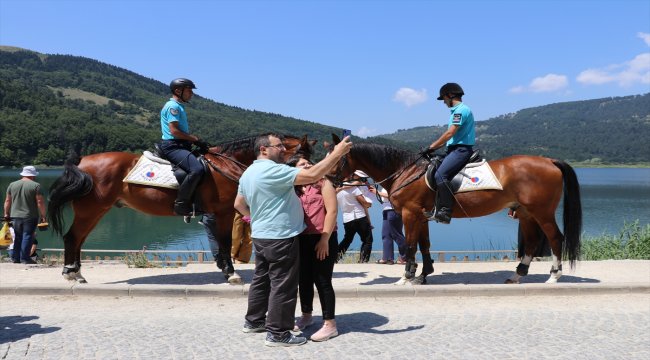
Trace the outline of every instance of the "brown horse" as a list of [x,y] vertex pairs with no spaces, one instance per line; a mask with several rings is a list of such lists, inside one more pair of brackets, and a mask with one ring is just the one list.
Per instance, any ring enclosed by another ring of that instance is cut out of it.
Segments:
[[[109,152],[85,156],[81,159],[69,159],[65,164],[64,172],[53,184],[50,190],[48,213],[54,232],[63,235],[63,207],[71,201],[74,212],[73,223],[63,238],[64,242],[64,264],[63,275],[65,279],[86,282],[80,273],[81,261],[81,248],[87,237],[104,215],[113,207],[128,207],[151,215],[164,216],[174,216],[173,205],[178,190],[123,182],[125,177],[138,160],[140,155],[121,152]],[[234,215],[233,203],[236,195],[239,178],[247,166],[255,160],[254,145],[256,135],[213,147],[204,156],[209,168],[197,191],[202,207],[203,212],[215,214],[216,226],[214,230],[219,246],[217,264],[231,284],[241,283],[241,279],[234,269],[230,256],[232,223]],[[292,136],[285,136],[284,143],[286,150],[285,154],[287,158],[299,151],[311,156],[313,141]]]
[[[579,187],[576,175],[572,167],[563,161],[534,156],[513,156],[488,162],[504,190],[486,190],[457,193],[453,213],[456,218],[484,216],[506,208],[516,209],[525,248],[525,253],[514,275],[505,283],[518,283],[521,277],[526,275],[533,255],[544,239],[538,235],[542,232],[549,241],[552,251],[551,277],[545,282],[555,284],[562,274],[562,255],[567,256],[572,268],[579,256],[582,215]],[[389,194],[389,198],[396,211],[402,216],[407,244],[407,261],[405,274],[400,283],[410,281],[415,284],[426,283],[426,275],[433,273],[433,261],[429,252],[430,243],[427,219],[423,216],[423,210],[429,210],[433,207],[435,195],[428,187],[423,176],[430,162],[421,155],[383,145],[355,143],[347,156],[340,161],[336,168],[335,183],[352,175],[355,170],[362,170],[385,188]],[[555,221],[555,213],[563,193],[564,213],[563,218],[564,236]],[[418,244],[422,255],[423,267],[421,275],[415,277],[417,266],[415,259]],[[340,141],[337,135],[332,135],[335,144]]]

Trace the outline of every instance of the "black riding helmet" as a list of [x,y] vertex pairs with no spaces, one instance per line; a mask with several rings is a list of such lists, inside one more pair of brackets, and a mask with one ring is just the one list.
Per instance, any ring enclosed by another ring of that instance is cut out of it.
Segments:
[[190,80],[185,78],[179,78],[172,80],[170,84],[170,89],[173,94],[176,88],[183,88],[188,87],[192,89],[196,89],[196,87],[194,83]]
[[460,85],[456,83],[445,83],[440,89],[439,96],[436,100],[443,100],[443,96],[447,94],[451,94],[459,96],[463,96],[464,92]]
[[[182,89],[187,88],[196,89],[196,87],[194,83],[190,80],[185,78],[178,78],[171,81],[170,85],[170,89],[172,94],[174,94],[175,89],[181,88]],[[184,93],[183,90],[180,96],[180,100],[183,102],[188,102],[189,100],[184,99],[183,96]]]

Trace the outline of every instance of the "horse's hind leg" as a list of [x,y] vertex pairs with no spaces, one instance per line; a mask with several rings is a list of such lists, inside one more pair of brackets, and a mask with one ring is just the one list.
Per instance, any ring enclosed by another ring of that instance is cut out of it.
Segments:
[[516,271],[510,278],[505,281],[506,284],[518,284],[522,278],[528,274],[529,267],[533,257],[533,255],[541,243],[541,239],[539,236],[539,227],[534,219],[521,215],[520,214],[519,229],[519,235],[524,245],[524,254],[520,254],[521,258],[521,262],[517,267]]
[[69,230],[64,236],[64,266],[62,274],[66,280],[75,281],[82,283],[87,283],[86,279],[81,274],[81,248],[88,235],[97,224],[101,218],[111,208],[105,209],[92,208],[91,210],[82,211],[75,207],[75,214],[73,222]]
[[549,241],[552,252],[552,266],[550,271],[550,275],[546,283],[557,283],[562,274],[562,256],[563,236],[555,220],[554,216],[549,216],[544,221],[540,221],[542,230]]

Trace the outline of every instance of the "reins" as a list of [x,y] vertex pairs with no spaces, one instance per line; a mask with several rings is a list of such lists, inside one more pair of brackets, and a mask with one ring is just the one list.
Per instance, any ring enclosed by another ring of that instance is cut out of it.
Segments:
[[[239,179],[227,174],[223,171],[211,160],[203,155],[204,160],[209,164],[211,168],[226,178],[238,184],[239,183]],[[208,151],[207,153],[216,157],[220,157],[226,159],[238,166],[241,170],[245,170],[248,166],[229,156],[225,155],[221,153]]]

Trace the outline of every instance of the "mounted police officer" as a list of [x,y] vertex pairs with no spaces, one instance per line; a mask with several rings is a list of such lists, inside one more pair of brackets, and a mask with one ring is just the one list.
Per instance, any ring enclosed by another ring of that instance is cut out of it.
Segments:
[[198,136],[189,134],[189,126],[184,104],[189,102],[193,95],[193,89],[197,88],[191,80],[183,78],[177,78],[170,82],[171,97],[160,111],[162,136],[161,149],[165,158],[171,162],[173,166],[177,166],[186,171],[187,175],[179,187],[177,197],[174,203],[174,212],[178,215],[188,216],[193,214],[193,194],[204,174],[204,167],[190,150],[193,143],[204,149],[208,147]]
[[447,83],[440,88],[438,100],[442,100],[451,111],[448,128],[439,138],[432,143],[427,151],[432,151],[447,144],[447,154],[434,175],[437,187],[435,209],[434,213],[425,212],[426,217],[437,222],[447,224],[451,221],[454,198],[450,183],[454,176],[466,165],[473,151],[473,145],[475,145],[475,127],[473,114],[469,107],[462,102],[463,90],[457,83]]

